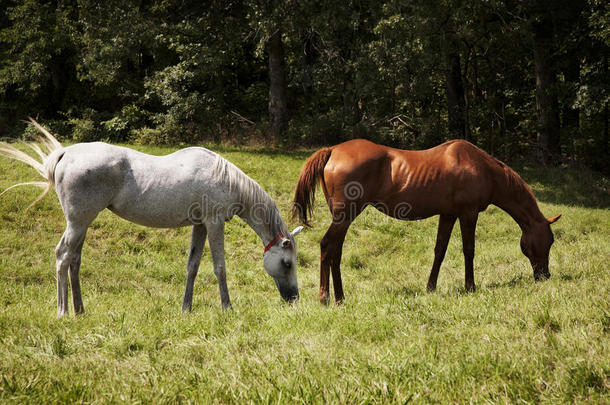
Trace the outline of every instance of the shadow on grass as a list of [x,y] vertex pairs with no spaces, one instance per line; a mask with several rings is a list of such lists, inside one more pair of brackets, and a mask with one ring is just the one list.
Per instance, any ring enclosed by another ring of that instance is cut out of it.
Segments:
[[[524,275],[520,274],[515,276],[511,279],[507,281],[499,282],[492,282],[486,285],[485,288],[488,289],[492,290],[497,289],[508,287],[514,287],[516,286],[524,283],[526,278]],[[531,282],[534,282],[533,278],[532,278]]]
[[383,289],[385,293],[389,294],[396,297],[414,297],[422,294],[423,293],[422,289],[412,286],[385,286]]
[[245,146],[241,147],[237,146],[214,143],[191,144],[176,146],[137,145],[125,143],[119,145],[157,155],[163,155],[171,153],[176,150],[192,147],[203,147],[220,154],[227,153],[243,153],[254,157],[262,155],[273,157],[288,157],[296,159],[306,159],[318,149],[307,149],[303,148],[285,149],[275,148],[264,146]]
[[582,273],[578,272],[580,273],[569,274],[563,273],[559,273],[558,276],[561,280],[566,281],[570,281],[579,280],[583,278],[583,273]]
[[250,147],[250,146],[242,148],[240,147],[220,145],[208,145],[206,147],[219,153],[234,152],[238,152],[248,154],[252,154],[253,156],[260,155],[275,157],[288,157],[306,160],[311,154],[318,149],[304,149],[296,148],[292,150],[286,149],[277,149],[265,147]]
[[584,167],[573,165],[558,167],[552,167],[536,166],[532,164],[515,164],[513,167],[530,186],[533,190],[536,197],[539,201],[547,203],[579,206],[589,208],[610,208],[610,178]]

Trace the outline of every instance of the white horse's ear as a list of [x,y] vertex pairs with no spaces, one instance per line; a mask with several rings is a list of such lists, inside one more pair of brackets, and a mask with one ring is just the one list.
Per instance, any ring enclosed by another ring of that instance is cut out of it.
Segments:
[[294,237],[300,233],[303,229],[303,226],[299,226],[297,227],[291,232],[291,236]]

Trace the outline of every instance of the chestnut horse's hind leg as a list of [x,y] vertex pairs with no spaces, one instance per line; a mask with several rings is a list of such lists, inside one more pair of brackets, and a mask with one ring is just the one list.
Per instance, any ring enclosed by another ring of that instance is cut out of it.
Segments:
[[460,224],[465,262],[465,287],[467,292],[474,292],[476,287],[475,286],[473,268],[473,262],[475,247],[475,233],[478,216],[478,213],[475,213],[462,216],[460,216]]
[[334,251],[334,255],[331,261],[331,268],[333,281],[333,285],[336,303],[340,303],[344,300],[344,296],[341,277],[340,267],[342,255],[342,249],[346,234],[350,225],[350,222],[339,227],[338,232],[336,236],[336,245]]
[[340,265],[343,245],[347,231],[352,222],[348,220],[344,220],[340,222],[333,222],[320,242],[321,252],[320,282],[319,301],[325,305],[328,303],[329,295],[329,282],[330,270],[332,270],[333,284],[336,303],[343,301],[344,297],[341,278]]
[[438,275],[439,273],[440,267],[444,259],[448,243],[457,217],[450,215],[440,215],[436,243],[434,251],[435,256],[433,264],[427,285],[427,291],[431,292],[436,289]]

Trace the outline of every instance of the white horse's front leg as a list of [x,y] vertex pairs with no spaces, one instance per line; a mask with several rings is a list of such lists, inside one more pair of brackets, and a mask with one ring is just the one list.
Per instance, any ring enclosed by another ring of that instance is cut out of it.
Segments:
[[225,310],[231,307],[226,278],[224,250],[224,230],[225,224],[223,220],[215,220],[206,224],[208,232],[208,238],[213,262],[214,272],[218,280],[222,307]]
[[194,225],[192,230],[190,251],[187,264],[187,276],[185,290],[182,307],[182,311],[191,311],[192,303],[194,281],[197,275],[204,247],[206,236],[207,234],[205,225]]

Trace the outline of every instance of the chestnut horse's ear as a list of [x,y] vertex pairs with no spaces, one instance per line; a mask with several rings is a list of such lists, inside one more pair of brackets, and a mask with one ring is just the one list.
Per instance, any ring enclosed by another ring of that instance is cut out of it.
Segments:
[[549,224],[552,224],[559,220],[561,218],[562,214],[560,214],[552,218],[548,218],[547,221],[548,219]]

